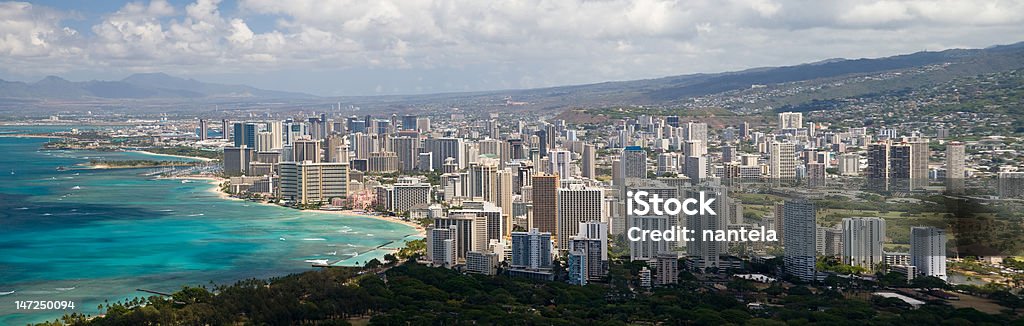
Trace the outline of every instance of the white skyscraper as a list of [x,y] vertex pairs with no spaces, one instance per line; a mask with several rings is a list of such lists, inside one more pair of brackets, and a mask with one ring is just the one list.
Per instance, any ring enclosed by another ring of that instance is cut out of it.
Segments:
[[784,264],[785,272],[806,281],[814,280],[817,276],[816,267],[816,236],[817,232],[816,217],[816,212],[814,204],[805,200],[787,200],[783,206],[784,248]]
[[570,151],[562,150],[553,150],[548,152],[551,165],[551,173],[559,175],[560,179],[568,179],[572,178],[571,170],[572,164],[572,154]]
[[585,222],[597,222],[601,221],[602,211],[603,190],[598,188],[589,188],[582,184],[569,184],[567,188],[562,188],[558,189],[557,205],[558,205],[557,221],[555,238],[557,239],[557,247],[561,253],[569,249],[570,236],[571,237],[579,233],[579,226]]
[[798,129],[802,127],[802,113],[798,112],[782,112],[778,114],[778,127],[780,130],[789,129]]
[[838,160],[838,171],[840,175],[847,176],[855,176],[860,175],[860,156],[856,154],[852,153],[845,154],[839,155]]
[[945,280],[947,279],[946,270],[946,240],[945,231],[941,229],[933,227],[911,227],[911,246],[910,253],[911,265],[915,266],[919,273],[928,276],[933,276]]
[[[630,260],[649,260],[656,259],[657,254],[664,252],[668,252],[670,249],[668,241],[652,241],[649,237],[641,241],[629,241],[630,253]],[[627,228],[638,227],[641,231],[646,230],[665,230],[669,229],[669,216],[641,216],[629,215]]]
[[770,146],[769,175],[772,182],[790,182],[796,179],[796,165],[797,161],[795,155],[795,145],[787,142],[772,142]]
[[843,244],[842,257],[844,264],[863,267],[869,270],[873,270],[883,260],[883,244],[885,236],[885,221],[876,217],[854,217],[842,219]]

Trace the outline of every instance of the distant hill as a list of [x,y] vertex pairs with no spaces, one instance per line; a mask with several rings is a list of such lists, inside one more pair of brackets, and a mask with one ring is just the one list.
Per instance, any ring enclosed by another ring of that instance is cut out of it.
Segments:
[[39,81],[33,83],[15,82],[0,80],[0,98],[57,99],[87,99],[91,98],[104,99],[214,99],[218,98],[257,99],[311,99],[316,97],[308,94],[267,90],[241,85],[230,85],[201,82],[193,79],[184,79],[161,73],[144,73],[132,75],[118,81],[96,81],[72,82],[56,76],[48,76]]
[[[797,82],[815,83],[846,77],[905,71],[942,64],[944,68],[882,83],[847,85],[844,94],[833,89],[833,94],[821,94],[823,100],[837,94],[850,95],[889,91],[902,88],[946,81],[955,78],[1024,68],[1024,42],[1015,44],[995,46],[983,49],[952,49],[941,51],[927,51],[874,59],[850,59],[834,58],[795,66],[755,68],[741,71],[707,74],[692,74],[649,79],[530,89],[441,94],[396,96],[350,97],[341,100],[368,108],[387,108],[433,104],[435,107],[447,105],[469,109],[476,105],[491,111],[514,110],[558,110],[575,107],[604,107],[634,105],[674,105],[695,97],[718,94],[725,92],[749,89],[754,85],[773,85]],[[517,107],[506,107],[501,99],[508,95],[517,101],[529,104]]]

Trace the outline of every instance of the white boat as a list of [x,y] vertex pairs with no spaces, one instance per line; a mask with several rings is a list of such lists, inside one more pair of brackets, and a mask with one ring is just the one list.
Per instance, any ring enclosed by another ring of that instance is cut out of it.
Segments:
[[79,186],[75,186],[70,189],[74,190],[79,190],[82,188]]
[[7,292],[0,292],[0,296],[4,296],[12,294],[16,292],[17,291],[9,291]]
[[280,237],[279,239],[280,241],[284,241],[287,240],[283,237]]
[[305,262],[314,264],[315,265],[327,265],[329,261],[330,260],[324,259],[308,259],[310,260],[305,260]]
[[329,255],[335,256],[337,255],[337,251],[333,251],[333,252],[326,253]]

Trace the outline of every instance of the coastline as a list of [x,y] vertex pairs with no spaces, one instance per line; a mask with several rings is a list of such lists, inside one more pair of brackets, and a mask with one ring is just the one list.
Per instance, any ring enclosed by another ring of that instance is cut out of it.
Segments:
[[[426,230],[423,226],[411,221],[405,221],[400,219],[377,215],[367,214],[368,213],[352,210],[298,210],[299,212],[308,213],[331,214],[351,217],[368,218],[388,222],[402,224],[414,228],[419,236],[426,236]],[[220,190],[222,183],[228,181],[227,179],[215,176],[204,175],[206,176],[185,176],[167,177],[164,179],[195,180],[204,180],[211,186],[207,188],[207,191],[218,196],[218,198],[226,200],[245,201],[245,199],[234,197],[227,193]],[[287,208],[276,204],[260,201],[251,203],[278,207]]]

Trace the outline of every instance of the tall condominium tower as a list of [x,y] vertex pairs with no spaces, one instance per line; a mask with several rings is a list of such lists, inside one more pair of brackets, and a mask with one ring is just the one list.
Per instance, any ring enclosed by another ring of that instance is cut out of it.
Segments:
[[769,175],[772,182],[791,182],[795,180],[796,176],[796,161],[795,144],[786,142],[772,142],[770,145]]
[[579,233],[579,226],[585,222],[598,222],[601,220],[603,204],[603,190],[598,188],[591,188],[581,184],[571,184],[566,188],[562,188],[558,190],[557,199],[557,248],[562,252],[569,250],[570,237]]
[[786,272],[805,281],[815,280],[816,276],[816,236],[817,232],[816,217],[816,212],[814,204],[806,200],[786,200],[783,206],[784,232],[785,243],[783,263]]
[[802,113],[798,112],[782,112],[778,114],[778,127],[780,130],[789,129],[797,129],[801,128],[803,124],[802,119]]
[[559,180],[558,176],[552,175],[536,175],[532,177],[532,184],[533,214],[533,218],[530,222],[530,228],[535,228],[543,232],[552,233],[556,238],[558,237],[557,230],[558,206],[558,197],[557,190],[559,187]]
[[927,276],[933,276],[941,279],[946,280],[946,238],[944,230],[933,227],[911,227],[911,248],[910,253],[911,265],[916,267],[918,272]]
[[581,168],[582,168],[582,176],[585,178],[595,178],[596,176],[595,168],[596,164],[596,151],[594,145],[590,144],[583,144]]
[[885,238],[885,221],[876,217],[855,217],[842,219],[842,230],[843,234],[842,241],[843,245],[842,256],[843,262],[848,265],[863,267],[873,271],[877,265],[882,262],[883,256],[883,250],[882,246]]
[[541,232],[536,229],[532,229],[528,232],[512,232],[512,252],[510,266],[514,268],[530,269],[534,270],[543,269],[548,269],[552,267],[551,246],[551,234],[547,232]]
[[621,156],[622,174],[622,178],[647,178],[647,154],[645,150],[638,146],[627,146],[623,151]]
[[951,194],[963,194],[965,186],[964,180],[965,176],[965,147],[963,143],[959,142],[949,142],[946,147],[946,174],[945,181],[947,192]]

